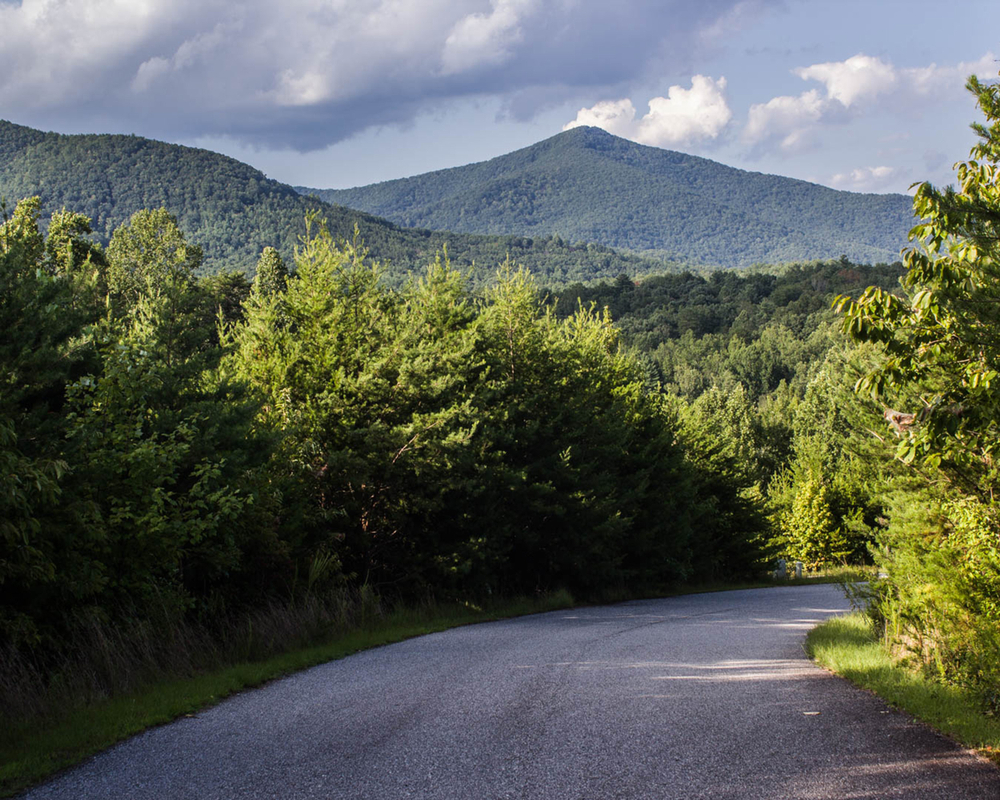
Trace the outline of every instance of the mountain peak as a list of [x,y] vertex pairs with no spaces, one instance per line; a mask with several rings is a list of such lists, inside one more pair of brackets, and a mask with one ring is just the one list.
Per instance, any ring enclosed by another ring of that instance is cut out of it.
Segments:
[[602,128],[594,126],[577,126],[563,131],[550,138],[553,140],[559,139],[572,142],[577,142],[586,145],[617,140],[623,138],[612,134]]
[[589,242],[713,266],[736,267],[754,264],[836,258],[844,254],[856,261],[896,261],[912,223],[912,202],[906,195],[859,195],[788,178],[745,171],[691,155],[632,142],[596,127],[584,126],[568,129],[530,146],[484,162],[346,190],[299,189],[323,199],[383,216],[403,226],[528,236],[559,234],[570,241]]

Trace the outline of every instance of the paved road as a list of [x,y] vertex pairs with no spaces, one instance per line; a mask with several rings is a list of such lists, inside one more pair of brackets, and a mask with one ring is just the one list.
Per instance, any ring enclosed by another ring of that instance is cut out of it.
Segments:
[[553,613],[453,630],[362,653],[243,694],[201,714],[146,733],[116,747],[26,795],[30,798],[200,798],[524,798],[609,800],[613,798],[945,798],[949,800],[1000,799],[1000,770],[807,662],[801,648],[806,630],[847,605],[836,586],[810,586],[707,594]]

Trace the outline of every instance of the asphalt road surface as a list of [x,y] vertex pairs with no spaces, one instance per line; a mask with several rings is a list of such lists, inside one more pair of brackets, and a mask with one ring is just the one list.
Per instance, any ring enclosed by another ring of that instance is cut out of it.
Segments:
[[806,630],[830,615],[846,610],[846,601],[835,586],[805,586],[698,595],[558,612],[456,629],[357,654],[240,695],[213,708],[129,740],[27,794],[29,798],[115,799],[172,798],[524,798],[609,800],[613,798],[985,798],[1000,799],[1000,769],[809,663],[801,649]]

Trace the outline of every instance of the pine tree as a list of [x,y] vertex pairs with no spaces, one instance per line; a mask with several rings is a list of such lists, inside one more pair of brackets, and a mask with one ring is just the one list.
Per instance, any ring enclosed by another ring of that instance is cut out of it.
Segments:
[[253,291],[261,295],[267,296],[285,291],[288,275],[288,271],[278,251],[272,247],[264,247],[257,265],[252,287]]

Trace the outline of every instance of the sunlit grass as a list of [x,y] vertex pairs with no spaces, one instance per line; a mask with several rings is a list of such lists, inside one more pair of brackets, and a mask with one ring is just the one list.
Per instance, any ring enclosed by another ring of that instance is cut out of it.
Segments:
[[904,710],[966,746],[975,749],[1000,764],[1000,720],[986,714],[973,694],[959,687],[938,683],[895,662],[887,650],[873,632],[865,616],[858,612],[828,620],[809,633],[806,644],[807,653],[819,663],[858,686],[879,695],[891,705]]

